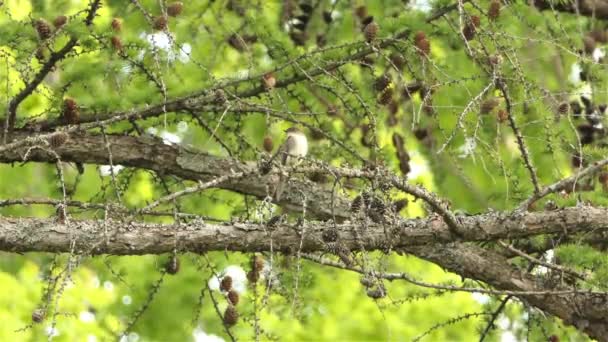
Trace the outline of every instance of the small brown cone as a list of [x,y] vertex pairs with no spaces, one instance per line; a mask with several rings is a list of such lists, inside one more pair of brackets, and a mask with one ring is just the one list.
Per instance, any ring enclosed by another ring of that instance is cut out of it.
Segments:
[[40,323],[44,320],[46,315],[45,310],[41,309],[37,309],[32,312],[32,321],[36,323]]
[[386,88],[381,94],[378,100],[378,103],[385,105],[389,104],[392,101],[393,97],[393,90],[390,88]]
[[408,203],[408,200],[404,198],[405,199],[400,199],[394,202],[393,203],[393,210],[397,213],[399,213],[402,209],[406,207]]
[[239,315],[236,309],[233,305],[229,305],[226,309],[224,313],[223,319],[223,323],[227,326],[233,326],[237,323],[239,316]]
[[232,289],[233,290],[228,291],[227,297],[229,302],[234,306],[236,306],[239,302],[240,298],[238,292]]
[[245,40],[239,35],[235,33],[236,34],[232,34],[228,39],[228,42],[230,46],[231,46],[235,49],[240,52],[243,52],[247,48],[247,44]]
[[35,21],[34,25],[37,32],[41,40],[45,40],[49,38],[51,35],[51,28],[49,24],[46,20],[43,19],[39,19]]
[[590,36],[586,35],[588,36],[583,37],[583,41],[584,51],[586,54],[590,55],[592,54],[596,47],[596,42],[594,38]]
[[64,123],[71,124],[78,124],[80,115],[78,106],[75,100],[69,98],[65,98],[63,106],[62,119]]
[[498,105],[499,103],[499,99],[495,97],[493,97],[483,101],[480,106],[480,113],[483,114],[488,114],[494,110]]
[[116,32],[120,32],[122,29],[122,20],[119,18],[115,18],[117,17],[113,18],[111,24],[111,28]]
[[178,273],[180,269],[180,262],[178,257],[176,256],[172,256],[165,265],[165,269],[167,273],[173,275]]
[[462,32],[463,35],[466,40],[469,41],[473,39],[475,37],[476,31],[475,27],[469,23],[467,23],[463,29]]
[[326,183],[328,180],[327,176],[325,174],[318,172],[313,172],[309,174],[308,178],[312,181],[316,183]]
[[56,29],[58,29],[64,26],[67,22],[67,17],[64,15],[59,15],[61,16],[57,16],[53,21],[53,24]]
[[112,36],[111,39],[111,44],[115,51],[116,50],[118,52],[122,52],[123,48],[122,40],[117,36]]
[[174,2],[168,5],[167,8],[167,14],[172,17],[176,17],[180,15],[182,13],[183,9],[183,3],[178,1],[179,2]]
[[419,31],[415,34],[414,38],[414,42],[416,43],[423,40],[427,40],[426,35],[423,31]]
[[360,6],[355,9],[355,15],[361,20],[367,17],[368,17],[367,7],[365,6]]
[[227,102],[228,101],[227,97],[225,93],[222,89],[216,89],[214,92],[214,99],[213,99],[215,104],[221,105]]
[[35,57],[40,63],[44,63],[45,59],[46,59],[44,46],[43,48],[42,46],[38,47],[35,53]]
[[223,291],[228,291],[232,289],[233,280],[232,279],[230,276],[227,275],[223,277],[220,283],[220,289]]
[[384,74],[376,79],[374,83],[374,89],[379,92],[380,92],[386,89],[390,83],[391,81],[390,77],[386,74]]
[[156,30],[163,31],[167,29],[168,20],[166,16],[158,16],[154,18],[153,23],[153,28]]
[[264,89],[268,90],[272,90],[276,85],[276,79],[273,73],[272,72],[266,73],[268,74],[263,75],[263,85]]
[[497,0],[492,0],[489,6],[488,11],[488,16],[490,20],[495,20],[499,17],[501,8],[501,5],[499,1]]
[[265,265],[265,261],[264,260],[261,256],[257,255],[253,258],[252,263],[252,269],[258,272],[261,272],[263,269]]
[[55,221],[59,224],[63,225],[66,224],[67,219],[66,214],[67,216],[67,210],[62,203],[56,206],[56,216]]
[[386,296],[386,292],[384,289],[380,288],[375,288],[377,289],[368,289],[366,292],[367,296],[373,299],[378,299],[383,298]]
[[491,66],[495,67],[500,65],[502,62],[502,56],[498,54],[494,54],[488,57],[488,62]]
[[413,131],[415,136],[418,140],[422,140],[428,137],[429,133],[429,132],[427,129],[423,128],[419,128]]
[[426,38],[415,42],[415,45],[418,50],[419,54],[425,57],[429,55],[431,47],[430,48],[430,43]]
[[564,103],[560,103],[558,107],[558,112],[560,115],[564,115],[568,114],[570,109],[570,105],[566,102],[562,102]]
[[259,280],[260,274],[254,270],[252,270],[247,273],[247,278],[251,283],[255,283]]
[[322,236],[322,240],[327,243],[329,243],[334,242],[338,240],[339,236],[337,229],[333,228],[329,228],[323,231]]
[[480,17],[473,15],[466,24],[462,31],[463,35],[467,41],[472,40],[475,36],[476,35],[477,29],[480,25]]
[[399,53],[395,52],[392,52],[389,58],[392,64],[398,70],[402,70],[404,65],[405,65],[406,61],[403,55]]
[[269,153],[273,151],[273,141],[271,137],[270,136],[266,136],[264,139],[263,144],[264,150]]
[[69,136],[64,132],[57,132],[49,137],[48,139],[49,145],[53,148],[57,148],[61,146],[67,141]]
[[604,171],[605,172],[601,172],[598,176],[598,180],[599,182],[602,186],[604,192],[608,192],[608,172]]
[[503,122],[505,122],[508,118],[508,112],[504,109],[500,109],[497,114],[498,121],[502,123]]
[[364,35],[367,42],[371,42],[375,40],[379,31],[379,27],[378,24],[373,21],[371,22],[365,26],[364,31]]

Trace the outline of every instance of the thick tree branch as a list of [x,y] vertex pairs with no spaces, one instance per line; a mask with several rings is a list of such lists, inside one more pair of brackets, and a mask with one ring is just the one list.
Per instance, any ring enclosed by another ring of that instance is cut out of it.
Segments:
[[[608,19],[608,1],[604,0],[565,0],[561,1],[541,0],[532,0],[528,4],[537,8],[540,10],[551,10],[579,15],[587,16],[605,20]],[[439,8],[429,16],[426,20],[427,23],[432,22],[457,9],[458,7],[458,2]],[[468,0],[463,0],[462,3],[468,2]]]
[[[514,218],[507,213],[495,213],[464,217],[461,221],[461,237],[455,237],[446,223],[435,219],[399,219],[391,225],[366,222],[366,230],[360,231],[361,222],[347,222],[335,225],[331,222],[311,222],[306,228],[306,235],[300,236],[301,228],[285,223],[274,226],[252,223],[238,223],[212,224],[195,220],[187,225],[179,225],[109,222],[91,220],[75,221],[66,226],[47,219],[0,217],[0,250],[22,252],[32,251],[51,252],[69,252],[73,238],[80,251],[88,253],[121,255],[134,254],[158,254],[171,252],[175,246],[174,239],[179,241],[179,250],[195,252],[218,250],[229,250],[249,252],[270,250],[271,238],[274,250],[290,251],[299,249],[302,242],[302,252],[326,251],[327,246],[322,237],[324,231],[336,229],[339,243],[350,249],[383,250],[388,244],[394,248],[404,248],[441,245],[456,241],[495,241],[501,239],[512,239],[527,238],[543,234],[566,233],[572,235],[580,233],[603,232],[608,231],[608,209],[589,207],[574,207],[550,212],[527,213]],[[101,242],[103,235],[109,240]],[[356,237],[355,230],[363,236]]]
[[577,15],[582,15],[604,20],[608,19],[608,1],[604,0],[578,0],[562,1],[540,0],[535,0],[529,3],[541,10],[553,10],[561,12],[565,12]]
[[[511,265],[507,259],[497,254],[479,247],[456,243],[440,248],[416,248],[409,251],[422,258],[438,264],[452,272],[474,279],[480,280],[501,290],[530,291],[536,291],[545,288],[535,277]],[[581,293],[554,295],[520,295],[519,298],[542,310],[560,318],[567,324],[575,326],[599,341],[608,341],[608,317],[605,313],[608,306],[608,295],[604,293]],[[562,289],[559,286],[556,290]]]
[[[265,199],[272,191],[278,177],[277,172],[262,176],[256,171],[257,165],[253,163],[243,163],[233,159],[216,157],[177,146],[164,144],[161,139],[152,137],[108,136],[111,145],[113,164],[152,170],[161,175],[172,175],[189,180],[206,182],[225,175],[231,171],[251,175],[245,178],[228,180],[217,187]],[[349,203],[341,197],[332,198],[330,191],[310,191],[314,186],[312,182],[306,179],[291,178],[288,187],[278,204],[289,210],[299,211],[305,203],[308,212],[321,219],[336,218],[342,220],[347,218]],[[68,140],[54,151],[63,161],[105,165],[109,164],[108,152],[103,148],[105,143],[102,135],[72,134]],[[22,162],[27,153],[27,161],[56,162],[56,155],[42,148],[32,148],[33,146],[24,147],[0,151],[0,163]],[[25,140],[26,134],[15,131],[15,136]],[[49,148],[41,140],[39,147]]]
[[[175,249],[199,253],[212,250],[267,251],[272,247],[274,251],[287,251],[300,250],[304,252],[327,251],[327,245],[322,241],[323,230],[335,228],[331,223],[313,223],[311,227],[306,227],[306,234],[302,237],[303,227],[293,227],[285,224],[274,227],[248,223],[212,224],[196,221],[183,225],[167,225],[112,221],[72,221],[66,226],[47,219],[0,218],[0,250],[15,252],[39,251],[54,252],[66,252],[74,250],[78,253],[123,255],[130,254],[169,253]],[[579,292],[563,287],[546,287],[533,276],[511,265],[507,259],[494,252],[460,242],[447,243],[453,237],[447,224],[436,220],[416,219],[400,221],[392,230],[380,225],[369,225],[360,237],[352,233],[359,223],[347,223],[338,226],[338,241],[348,248],[357,249],[363,245],[366,250],[383,249],[388,245],[406,251],[465,277],[480,280],[506,293],[514,294],[538,308],[561,318],[568,324],[574,325],[596,339],[604,341],[608,339],[608,319],[605,315],[608,297],[605,293]],[[559,232],[573,233],[606,230],[608,225],[605,220],[608,210],[590,207],[575,207],[552,212],[528,213],[514,218],[507,214],[489,214],[467,217],[461,220],[464,238],[474,241],[499,238],[520,238],[544,233]],[[386,279],[410,279],[392,275]]]

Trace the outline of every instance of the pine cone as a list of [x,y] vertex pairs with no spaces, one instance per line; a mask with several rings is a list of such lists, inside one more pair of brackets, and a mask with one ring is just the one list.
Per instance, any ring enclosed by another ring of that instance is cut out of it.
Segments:
[[237,292],[234,290],[230,290],[227,295],[228,301],[234,306],[236,306],[238,303],[240,298],[238,292]]
[[276,79],[273,73],[272,74],[271,72],[264,75],[263,76],[263,85],[264,89],[269,90],[271,90],[275,87],[276,83]]
[[122,29],[122,20],[118,18],[113,18],[111,24],[112,29],[116,32],[120,32]]
[[494,110],[498,105],[499,103],[499,99],[495,97],[493,97],[483,101],[480,106],[480,113],[483,114],[488,114]]
[[180,262],[178,257],[174,256],[172,256],[165,265],[165,269],[167,273],[173,275],[179,272],[180,268]]
[[53,148],[57,148],[63,145],[67,140],[69,136],[64,132],[57,132],[49,137],[48,139],[49,145]]
[[377,102],[383,105],[389,104],[392,100],[393,98],[393,91],[391,88],[387,88],[381,93],[379,98]]
[[232,289],[233,281],[231,277],[227,275],[223,277],[220,284],[220,289],[223,291],[228,291]]
[[116,36],[112,36],[111,39],[111,44],[114,49],[119,52],[122,52],[123,48],[123,45],[121,40],[120,37]]
[[78,124],[80,115],[79,108],[77,104],[74,100],[70,98],[65,98],[63,106],[62,119],[63,123],[70,124]]
[[420,31],[416,33],[414,40],[415,45],[418,50],[419,54],[423,56],[428,56],[430,53],[430,44],[426,37],[425,33],[421,31]]
[[390,77],[386,74],[384,74],[376,79],[374,83],[374,89],[379,92],[380,92],[386,89],[390,83],[391,81]]
[[58,29],[64,26],[67,22],[67,18],[65,15],[61,15],[59,16],[58,16],[54,19],[53,24],[54,25],[56,29]]
[[257,255],[252,259],[252,269],[258,272],[261,272],[263,269],[265,265],[265,261],[264,260],[261,256]]
[[36,20],[34,25],[35,25],[36,30],[41,40],[45,40],[49,38],[51,35],[51,28],[49,24],[46,20],[42,19],[37,19],[39,20]]
[[179,2],[174,2],[168,5],[167,8],[167,14],[172,17],[176,17],[180,15],[182,13],[183,9],[183,3],[178,1]]
[[570,107],[570,105],[566,102],[562,102],[564,103],[560,103],[558,107],[558,113],[562,115],[564,115],[568,114]]
[[42,309],[37,309],[32,312],[32,321],[36,323],[41,323],[44,319],[46,314],[44,310]]
[[379,31],[379,26],[374,21],[371,22],[365,26],[364,31],[364,35],[367,42],[371,42],[375,40]]
[[236,309],[233,305],[229,305],[226,309],[224,313],[223,319],[223,323],[227,326],[232,326],[236,324],[238,320],[239,316],[239,315]]
[[168,20],[166,16],[158,16],[154,18],[153,23],[153,28],[156,30],[163,31],[167,29]]
[[495,20],[499,17],[500,13],[501,5],[499,1],[497,0],[492,0],[489,6],[488,12],[488,16],[490,19],[491,20]]

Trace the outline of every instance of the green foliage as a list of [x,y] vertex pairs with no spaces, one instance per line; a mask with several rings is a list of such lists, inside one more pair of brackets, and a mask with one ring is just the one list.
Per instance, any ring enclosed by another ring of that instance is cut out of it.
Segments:
[[[510,3],[495,23],[484,16],[487,1],[464,4],[464,12],[481,16],[482,30],[466,45],[460,34],[458,10],[445,15],[452,19],[427,22],[429,15],[397,0],[368,2],[367,11],[380,26],[380,39],[408,31],[410,36],[374,50],[371,70],[352,60],[340,69],[324,70],[368,48],[351,3],[337,1],[333,8],[337,14],[330,25],[324,22],[321,11],[333,9],[329,1],[321,1],[308,27],[310,37],[303,46],[295,43],[284,30],[282,1],[227,1],[245,12],[226,8],[226,1],[187,1],[181,15],[168,21],[169,38],[148,23],[162,13],[159,1],[105,1],[91,28],[82,21],[87,1],[7,1],[0,5],[0,105],[3,109],[44,64],[34,56],[39,47],[47,57],[75,37],[78,45],[19,107],[17,127],[31,121],[58,120],[65,97],[76,98],[82,112],[92,115],[140,109],[194,93],[209,95],[220,85],[234,109],[251,105],[266,106],[268,110],[172,112],[132,123],[118,123],[106,129],[109,134],[134,134],[136,130],[179,136],[181,143],[213,155],[255,162],[261,156],[263,137],[270,136],[277,146],[284,137],[283,130],[294,124],[320,128],[330,137],[312,141],[310,154],[331,164],[363,166],[360,159],[379,161],[401,176],[392,134],[401,133],[410,156],[410,182],[420,183],[449,201],[453,209],[469,213],[512,209],[535,190],[512,129],[497,113],[507,106],[482,55],[501,53],[506,61],[496,67],[509,82],[513,119],[526,141],[538,180],[544,186],[572,173],[572,154],[580,150],[588,163],[606,157],[605,144],[578,146],[575,118],[555,116],[555,99],[545,94],[589,87],[589,83],[571,85],[565,79],[573,63],[580,63],[591,76],[596,102],[606,101],[605,64],[591,62],[572,52],[581,27],[590,28],[590,20],[555,12],[540,12],[525,3]],[[214,252],[203,255],[179,255],[181,270],[173,276],[164,272],[168,256],[55,256],[32,253],[0,255],[0,340],[43,340],[52,325],[58,330],[58,341],[116,339],[138,317],[131,330],[144,341],[177,341],[190,339],[196,328],[229,339],[209,293],[213,294],[221,313],[228,303],[219,290],[207,291],[208,281],[233,264],[249,271],[250,255]],[[230,331],[240,340],[253,340],[257,323],[263,340],[374,340],[410,340],[427,332],[426,341],[468,341],[476,338],[499,303],[462,293],[420,288],[403,280],[383,283],[389,296],[376,300],[369,298],[358,274],[326,267],[288,255],[273,252],[275,282],[272,287],[248,283],[237,308],[242,318]],[[113,180],[96,165],[87,165],[81,175],[73,164],[61,164],[70,199],[100,204],[117,201],[119,195],[126,208],[139,209],[163,196],[194,184],[144,170],[124,169]],[[213,221],[238,219],[260,221],[274,214],[265,204],[229,190],[210,190],[159,206],[158,210],[188,212]],[[0,198],[63,198],[54,164],[0,164]],[[511,303],[500,317],[511,325],[494,330],[487,341],[498,341],[506,330],[521,338],[542,340],[552,333],[574,341],[586,339],[574,329],[525,309],[521,302]],[[406,272],[429,283],[463,285],[463,280],[425,261],[410,257],[360,252],[356,257],[385,272]],[[575,242],[555,248],[555,257],[564,265],[592,274],[589,289],[607,289],[608,263],[605,253]],[[246,99],[236,99],[238,94],[260,88],[262,74],[272,71],[279,82],[302,76],[303,71],[320,69],[322,74],[313,82],[299,82]],[[606,189],[598,186],[585,193],[549,197],[560,206],[573,205],[579,200],[606,206]],[[40,205],[0,206],[0,215],[16,217],[52,217],[56,208]],[[70,21],[49,41],[42,41],[31,22],[41,17],[50,22],[58,15],[67,15]],[[376,78],[389,74],[396,111],[377,103],[382,94],[372,86]],[[32,324],[32,312],[44,304],[50,274],[56,277],[46,320]],[[425,32],[431,45],[430,59],[421,57],[412,39],[419,30]],[[76,219],[104,219],[104,210],[86,211],[74,208],[69,214]],[[401,212],[406,217],[425,216],[428,209],[417,200]],[[426,103],[422,89],[406,99],[402,88],[419,80],[433,102]],[[497,96],[500,104],[488,114],[480,114],[481,101]],[[390,66],[391,53],[403,55],[405,65],[400,71]],[[228,43],[233,36],[255,38],[239,49]],[[147,222],[175,222],[172,216],[145,217]],[[111,30],[113,17],[122,18],[122,31]],[[429,2],[435,10],[453,2],[441,0]],[[120,37],[124,50],[112,48],[112,37]],[[415,136],[419,129],[429,130],[427,139]],[[538,237],[530,244],[541,245],[547,240]],[[378,145],[366,146],[362,142],[368,138]],[[366,125],[373,125],[373,133],[365,132]],[[316,46],[321,37],[326,43],[325,47]],[[342,142],[352,153],[333,142]],[[237,153],[231,156],[224,144]]]

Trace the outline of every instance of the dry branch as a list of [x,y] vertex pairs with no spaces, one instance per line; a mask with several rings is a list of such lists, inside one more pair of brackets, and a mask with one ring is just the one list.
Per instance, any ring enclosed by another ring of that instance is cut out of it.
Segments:
[[[454,237],[446,223],[435,218],[398,220],[390,226],[368,222],[364,231],[360,230],[361,222],[347,222],[336,225],[332,222],[309,222],[305,228],[306,233],[302,238],[301,229],[284,222],[274,227],[268,227],[264,223],[236,222],[221,224],[213,224],[195,220],[187,224],[152,224],[133,222],[85,220],[72,220],[69,225],[63,225],[52,219],[18,218],[0,217],[0,250],[19,252],[37,251],[46,252],[69,252],[72,240],[76,241],[76,249],[82,253],[122,255],[160,254],[173,251],[176,239],[180,251],[199,252],[228,250],[250,252],[270,250],[271,240],[268,232],[272,232],[272,243],[274,250],[287,251],[299,250],[301,243],[303,252],[325,251],[327,246],[322,237],[324,231],[336,228],[339,242],[348,249],[383,250],[388,246],[395,248],[423,248],[427,246],[440,246],[457,241],[495,241],[501,239],[529,238],[537,235],[565,233],[571,235],[582,233],[605,233],[608,229],[608,209],[589,207],[575,207],[549,212],[527,213],[514,217],[506,213],[494,213],[464,217],[460,219],[462,237]],[[356,228],[361,236],[358,242],[354,233]]]

